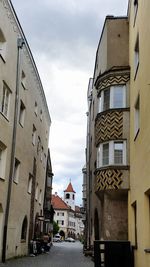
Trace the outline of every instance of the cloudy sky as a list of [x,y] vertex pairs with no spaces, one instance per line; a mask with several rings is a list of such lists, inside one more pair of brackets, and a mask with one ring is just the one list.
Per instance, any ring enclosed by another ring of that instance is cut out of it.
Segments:
[[87,102],[86,97],[89,78],[93,75],[95,56],[98,43],[104,21],[106,15],[116,15],[114,16],[126,15],[127,11],[127,0],[43,0],[12,0],[14,7],[27,39],[34,57],[42,82],[47,100],[52,122],[50,133],[49,145],[51,152],[51,157],[54,176],[53,185],[53,192],[57,191],[60,196],[63,196],[63,192],[71,179],[72,184],[76,193],[76,205],[82,204],[82,169],[85,163],[86,125],[86,120]]

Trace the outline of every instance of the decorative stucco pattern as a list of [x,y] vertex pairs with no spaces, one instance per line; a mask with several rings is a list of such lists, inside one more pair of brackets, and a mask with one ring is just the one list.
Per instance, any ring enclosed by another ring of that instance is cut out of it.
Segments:
[[100,114],[97,119],[96,121],[95,128],[95,137],[96,145],[107,140],[113,140],[118,139],[123,137],[123,111],[108,111],[110,112]]
[[109,73],[102,78],[99,78],[96,84],[96,88],[100,91],[110,86],[116,85],[117,84],[121,85],[126,84],[129,80],[130,78],[129,73],[123,73],[119,72],[121,73]]
[[120,189],[120,185],[122,184],[123,180],[123,174],[121,170],[115,169],[108,169],[106,170],[101,170],[97,171],[96,176],[95,192],[96,191],[98,191],[110,189]]

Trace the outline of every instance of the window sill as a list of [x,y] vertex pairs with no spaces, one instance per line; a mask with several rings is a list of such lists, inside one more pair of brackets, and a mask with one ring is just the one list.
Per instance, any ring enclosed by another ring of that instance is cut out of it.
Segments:
[[0,113],[9,123],[9,119],[5,116],[3,112],[0,112]]
[[26,240],[25,239],[21,239],[21,243],[26,243]]
[[140,128],[139,128],[136,133],[134,139],[135,142],[139,134],[140,130]]
[[18,185],[18,181],[14,180],[12,181],[17,185]]
[[101,170],[114,169],[126,170],[129,170],[130,166],[129,168],[129,165],[109,165],[105,166],[97,167],[94,172],[94,175],[97,171]]
[[20,121],[19,124],[21,127],[22,128],[24,128],[24,126]]
[[150,248],[146,248],[148,249],[144,249],[145,254],[146,253],[150,253]]
[[1,53],[0,56],[1,60],[2,58],[3,63],[7,63],[6,62],[3,56],[2,55]]
[[0,181],[3,181],[4,183],[5,179],[5,178],[0,177]]
[[139,67],[139,62],[138,62],[135,72],[134,79],[135,82],[137,75]]

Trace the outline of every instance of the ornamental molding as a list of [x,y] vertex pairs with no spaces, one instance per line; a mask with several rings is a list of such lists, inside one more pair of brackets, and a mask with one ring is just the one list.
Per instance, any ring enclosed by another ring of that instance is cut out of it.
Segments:
[[121,170],[115,169],[108,169],[106,170],[102,170],[97,172],[96,176],[96,180],[95,191],[97,191],[113,189],[115,190],[120,189],[120,187],[123,182],[123,172]]
[[102,90],[110,86],[115,85],[117,84],[122,85],[126,84],[130,79],[130,73],[129,69],[123,69],[117,70],[119,69],[116,69],[108,71],[102,75],[98,76],[95,83],[95,86],[98,91],[98,93]]

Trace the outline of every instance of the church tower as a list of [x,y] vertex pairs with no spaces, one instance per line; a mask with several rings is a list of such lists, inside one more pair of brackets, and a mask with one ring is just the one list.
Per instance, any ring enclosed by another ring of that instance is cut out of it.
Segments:
[[75,210],[75,193],[76,193],[73,188],[71,182],[68,184],[68,186],[66,190],[64,190],[64,200],[66,204],[70,206],[72,210]]

